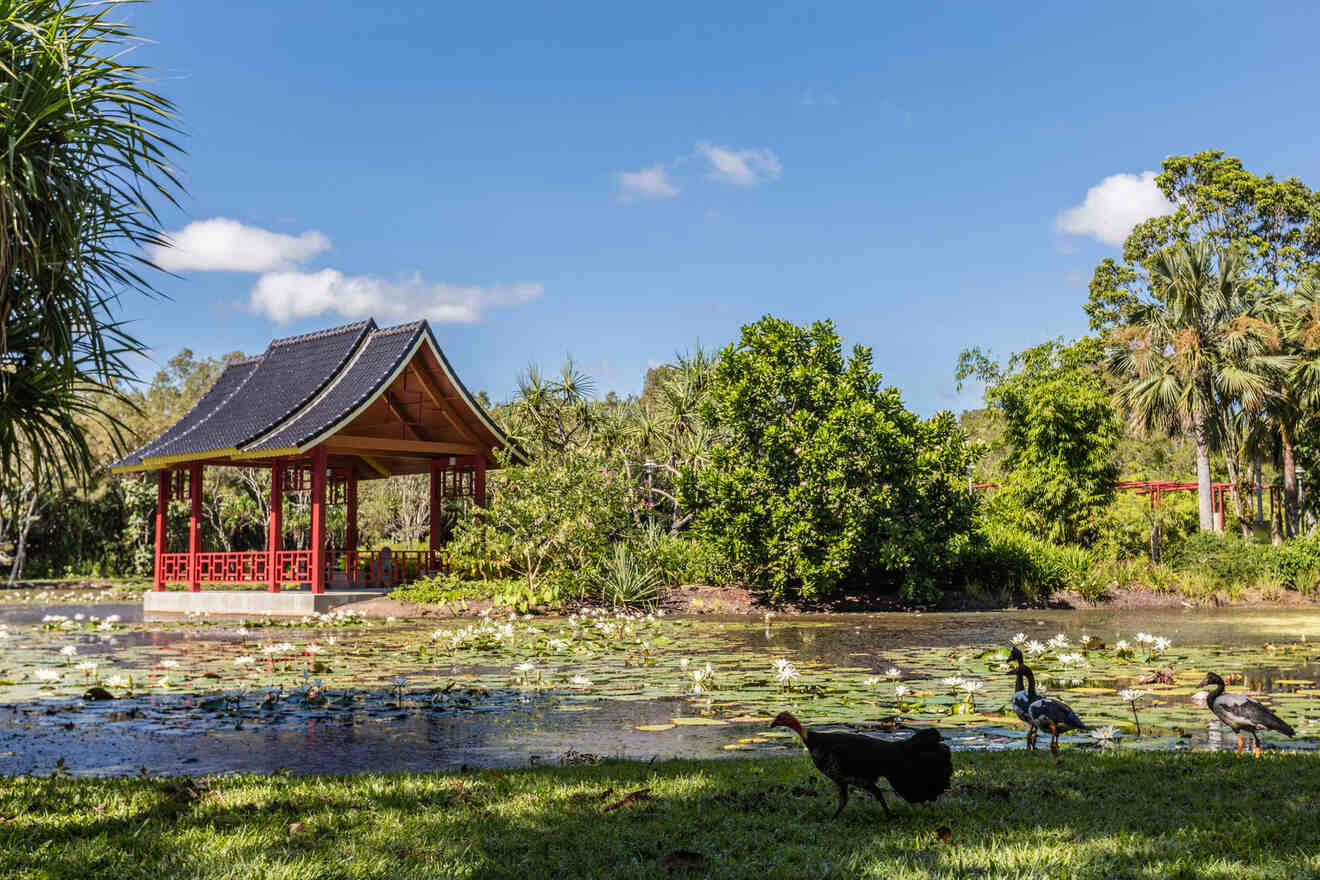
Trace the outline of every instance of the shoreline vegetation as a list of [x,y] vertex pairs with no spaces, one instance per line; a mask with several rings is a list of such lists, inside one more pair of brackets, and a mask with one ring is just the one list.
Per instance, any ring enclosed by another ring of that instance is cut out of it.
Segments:
[[834,787],[816,773],[805,753],[785,757],[639,762],[569,752],[558,766],[468,772],[299,776],[150,777],[72,778],[67,773],[6,779],[0,793],[0,875],[17,877],[404,878],[594,877],[603,878],[885,877],[890,878],[1065,876],[1078,878],[1213,877],[1262,878],[1320,876],[1320,827],[1312,819],[1320,802],[1312,784],[1320,764],[1315,754],[1270,754],[1257,761],[1223,753],[1155,753],[1065,748],[1060,760],[1022,752],[955,752],[952,786],[934,804],[898,806],[892,823],[869,798],[854,798],[836,821]]
[[[1065,590],[1043,597],[974,591],[949,591],[930,604],[904,602],[896,597],[846,593],[815,605],[774,603],[763,590],[690,584],[664,590],[654,604],[670,613],[685,615],[760,618],[767,614],[787,616],[930,612],[985,612],[1036,609],[1074,610],[1105,609],[1215,608],[1219,607],[1320,609],[1320,596],[1289,589],[1264,589],[1251,585],[1209,592],[1180,589],[1177,585],[1162,590],[1140,586],[1109,588],[1102,597],[1087,596],[1076,590]],[[464,596],[428,595],[425,584],[416,590],[406,585],[378,598],[343,606],[369,618],[397,618],[474,617],[511,607],[497,602],[494,591],[480,588],[480,582],[471,582]],[[10,587],[0,586],[0,604],[49,604],[135,602],[152,584],[136,579],[71,579],[22,581]],[[531,606],[524,611],[537,615],[557,616],[584,606]],[[236,589],[265,589],[265,585],[215,584],[203,586],[203,590]]]

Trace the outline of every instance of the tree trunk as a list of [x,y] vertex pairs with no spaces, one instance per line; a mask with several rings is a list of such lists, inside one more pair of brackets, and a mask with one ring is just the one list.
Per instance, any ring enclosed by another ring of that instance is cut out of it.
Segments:
[[1286,537],[1295,537],[1298,533],[1299,521],[1298,484],[1294,449],[1290,431],[1287,426],[1281,426],[1280,434],[1282,455],[1284,521]]
[[1150,555],[1152,563],[1159,564],[1162,560],[1162,529],[1160,521],[1157,520],[1152,523],[1150,534]]
[[1271,493],[1271,515],[1270,519],[1271,533],[1271,542],[1273,546],[1281,546],[1284,540],[1283,535],[1281,505],[1276,497],[1276,493]]
[[1237,517],[1240,531],[1243,537],[1250,539],[1253,535],[1250,512],[1247,498],[1241,490],[1240,472],[1236,456],[1226,451],[1225,458],[1229,481],[1232,487],[1231,492],[1233,500],[1235,513]]
[[1211,484],[1209,443],[1206,434],[1205,414],[1199,412],[1194,418],[1193,433],[1196,450],[1197,490],[1198,497],[1199,529],[1204,532],[1214,531],[1213,501]]
[[8,586],[13,587],[17,580],[21,578],[26,558],[26,546],[31,526],[35,520],[38,509],[39,491],[34,487],[21,521],[13,562],[11,568]]

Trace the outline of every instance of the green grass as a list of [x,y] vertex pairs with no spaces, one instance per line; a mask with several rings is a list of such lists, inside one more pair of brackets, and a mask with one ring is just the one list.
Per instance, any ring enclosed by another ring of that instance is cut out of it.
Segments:
[[[833,789],[811,769],[805,754],[789,758],[606,764],[458,774],[224,777],[209,780],[13,778],[0,782],[0,877],[450,878],[709,877],[787,878],[864,877],[1276,878],[1320,877],[1320,756],[1267,754],[1261,761],[1220,753],[1087,752],[1068,749],[1057,763],[1044,753],[957,753],[954,789],[935,804],[912,807],[890,797],[902,819],[890,824],[870,798],[855,797],[838,821],[832,820]],[[660,858],[677,849],[702,853],[704,866],[671,874]],[[651,797],[608,812],[603,807],[645,787]],[[940,825],[952,830],[948,843],[936,836]]]

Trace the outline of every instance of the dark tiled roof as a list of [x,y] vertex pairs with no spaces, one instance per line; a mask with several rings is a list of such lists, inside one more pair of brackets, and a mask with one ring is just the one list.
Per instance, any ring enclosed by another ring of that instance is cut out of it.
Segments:
[[[231,364],[193,410],[151,442],[110,466],[114,469],[150,468],[195,456],[200,458],[232,449],[259,453],[270,450],[302,449],[348,421],[385,389],[419,341],[425,337],[480,427],[477,431],[498,447],[513,446],[458,379],[425,320],[380,330],[373,320],[272,342],[262,356]],[[518,458],[527,457],[515,448]]]
[[242,446],[274,428],[317,395],[340,371],[366,335],[376,327],[370,319],[341,327],[274,341],[262,356],[256,368],[239,388],[190,431],[166,442],[153,445],[143,460],[211,452]]
[[110,465],[111,468],[131,467],[138,464],[156,448],[179,439],[205,420],[229,398],[254,372],[261,360],[260,356],[231,362],[226,366],[214,384],[190,411],[186,413],[181,419],[153,440]]
[[427,327],[424,321],[374,331],[332,385],[315,401],[295,418],[244,451],[272,450],[300,446],[312,440],[371,400],[384,389]]

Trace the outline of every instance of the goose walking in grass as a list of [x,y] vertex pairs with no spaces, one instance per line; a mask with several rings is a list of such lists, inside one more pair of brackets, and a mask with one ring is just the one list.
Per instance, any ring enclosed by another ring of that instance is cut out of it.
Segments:
[[1014,647],[1009,659],[1017,658],[1018,692],[1014,696],[1014,710],[1018,712],[1019,696],[1023,694],[1021,687],[1021,678],[1026,677],[1027,686],[1025,690],[1026,716],[1024,720],[1032,726],[1033,730],[1028,736],[1028,747],[1034,749],[1038,730],[1051,733],[1051,754],[1058,758],[1058,735],[1074,730],[1085,731],[1090,729],[1067,704],[1051,697],[1041,697],[1036,690],[1033,672],[1023,662],[1021,653]]
[[1202,689],[1210,688],[1206,701],[1207,706],[1222,723],[1234,731],[1238,742],[1236,754],[1241,755],[1244,746],[1242,735],[1243,730],[1250,732],[1254,743],[1254,757],[1260,758],[1261,748],[1258,731],[1268,729],[1280,732],[1291,738],[1296,731],[1262,704],[1241,694],[1225,693],[1225,684],[1222,678],[1214,673],[1207,673],[1198,687]]
[[[1025,665],[1023,653],[1015,646],[1010,650],[1009,663],[1016,662],[1015,675],[1015,689],[1011,704],[1016,716],[1028,726],[1027,745],[1029,749],[1035,749],[1038,732],[1028,711],[1030,704],[1039,698],[1034,689],[1034,677]],[[1031,676],[1029,687],[1024,688],[1024,676]]]

